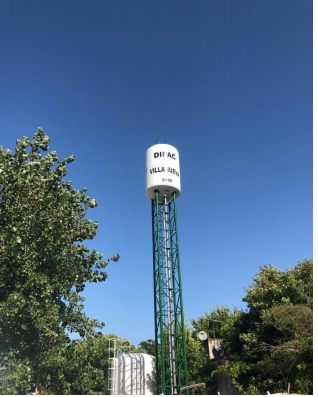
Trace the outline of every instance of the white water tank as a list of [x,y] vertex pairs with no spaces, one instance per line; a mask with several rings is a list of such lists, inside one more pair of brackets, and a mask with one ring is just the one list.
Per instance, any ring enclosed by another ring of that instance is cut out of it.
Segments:
[[111,375],[110,373],[111,386],[110,395],[152,395],[156,394],[155,367],[155,358],[152,356],[147,354],[137,353],[124,354],[119,350],[118,357],[113,359],[111,365]]
[[176,193],[176,197],[179,197],[181,190],[180,174],[179,151],[174,147],[167,144],[156,144],[148,149],[146,153],[146,196],[150,199],[154,200],[156,196],[155,191],[158,190],[161,198],[164,196],[172,197],[174,192]]

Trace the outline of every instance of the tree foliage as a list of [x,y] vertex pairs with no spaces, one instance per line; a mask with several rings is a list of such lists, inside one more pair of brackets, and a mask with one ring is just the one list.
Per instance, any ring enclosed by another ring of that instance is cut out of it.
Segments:
[[[208,338],[218,338],[222,337],[221,328],[224,323],[228,321],[228,320],[234,313],[227,307],[217,305],[217,307],[209,312],[206,312],[205,315],[199,317],[197,320],[191,319],[191,323],[194,329],[193,335],[197,336],[200,331],[206,331]],[[235,307],[234,312],[237,312],[237,309]]]
[[188,372],[189,384],[207,383],[205,387],[200,387],[195,389],[195,393],[198,394],[207,395],[214,394],[215,386],[213,378],[211,378],[212,364],[205,346],[202,342],[198,337],[198,333],[194,331],[189,327],[186,327],[186,342],[187,360]]
[[226,372],[231,376],[236,387],[244,394],[264,394],[268,391],[271,393],[286,392],[289,382],[293,393],[312,394],[313,358],[312,348],[313,344],[313,313],[312,309],[313,301],[313,260],[303,260],[295,268],[282,271],[273,266],[260,267],[260,271],[255,277],[252,284],[246,290],[246,295],[243,300],[247,303],[247,311],[234,312],[222,326],[220,331],[224,339],[224,345],[227,353],[234,361],[223,367],[219,366],[217,372]]
[[139,350],[142,352],[153,356],[156,357],[156,351],[155,340],[151,339],[149,339],[145,341],[141,341],[138,346]]
[[[123,344],[124,341],[115,334],[110,334],[106,335],[98,333],[83,340],[73,340],[62,353],[58,359],[52,355],[52,360],[49,364],[46,372],[45,370],[46,378],[42,383],[46,386],[42,388],[42,393],[48,394],[97,395],[105,395],[109,394],[109,357],[112,357],[114,351],[109,351],[110,339],[116,338],[118,345]],[[136,350],[134,346],[130,346],[132,352]]]
[[17,393],[27,393],[32,382],[41,387],[44,369],[50,362],[57,361],[70,341],[65,331],[76,332],[82,337],[95,334],[94,328],[104,326],[99,321],[89,319],[82,310],[84,298],[80,294],[84,289],[86,282],[98,282],[105,281],[107,277],[105,270],[110,260],[118,261],[119,255],[104,259],[102,254],[94,250],[90,251],[82,242],[87,239],[93,239],[98,230],[98,223],[85,217],[86,211],[97,206],[97,202],[86,194],[86,189],[76,190],[70,182],[65,180],[68,164],[74,161],[74,156],[70,156],[60,162],[55,151],[42,154],[48,151],[49,138],[40,127],[31,140],[25,137],[17,141],[14,153],[0,147],[0,384],[1,390],[10,394]]

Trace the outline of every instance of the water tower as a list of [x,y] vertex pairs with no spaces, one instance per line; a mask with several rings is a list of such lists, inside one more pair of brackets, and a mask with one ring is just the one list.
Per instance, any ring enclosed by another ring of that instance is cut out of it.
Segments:
[[148,149],[146,153],[146,196],[151,200],[152,218],[153,252],[154,297],[155,330],[156,352],[156,368],[157,394],[180,394],[180,388],[188,386],[184,317],[183,307],[181,277],[177,219],[177,209],[176,200],[181,192],[179,156],[178,150],[171,145],[158,143]]

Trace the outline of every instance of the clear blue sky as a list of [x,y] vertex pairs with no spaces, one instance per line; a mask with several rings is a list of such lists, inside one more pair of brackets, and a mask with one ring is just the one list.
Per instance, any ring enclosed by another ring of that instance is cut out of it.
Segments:
[[70,165],[68,178],[78,188],[87,187],[89,195],[98,201],[98,207],[88,212],[88,217],[99,221],[99,235],[87,245],[109,256],[119,252],[121,260],[108,268],[109,279],[104,283],[90,285],[85,289],[87,315],[106,322],[105,333],[113,332],[135,344],[154,336],[151,219],[150,201],[145,196],[145,152],[159,136],[167,137],[169,143],[179,149],[182,190],[178,203],[180,250],[186,320],[195,319],[218,304],[241,307],[244,291],[261,265],[273,264],[283,270],[296,265],[299,260],[312,257],[312,4],[310,0],[249,0],[151,1],[93,0],[16,1],[2,0],[0,4],[0,145],[14,149],[16,139],[33,134],[40,125],[52,139],[50,148],[57,151],[60,159],[74,153],[76,161]]

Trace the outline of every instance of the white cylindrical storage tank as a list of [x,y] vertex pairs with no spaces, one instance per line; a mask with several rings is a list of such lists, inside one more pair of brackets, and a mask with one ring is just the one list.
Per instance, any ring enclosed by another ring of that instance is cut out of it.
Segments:
[[148,149],[146,153],[146,196],[150,199],[154,200],[156,196],[155,191],[158,190],[160,198],[165,197],[163,196],[171,197],[175,191],[177,197],[179,197],[181,190],[180,174],[179,151],[174,147],[167,144],[156,144]]
[[147,354],[137,353],[124,354],[120,353],[117,358],[112,359],[111,366],[111,375],[110,373],[111,384],[110,395],[156,395],[155,366],[155,358],[152,356]]

